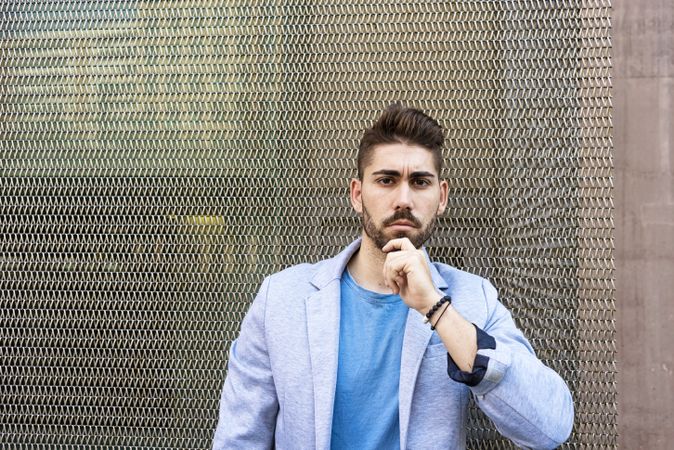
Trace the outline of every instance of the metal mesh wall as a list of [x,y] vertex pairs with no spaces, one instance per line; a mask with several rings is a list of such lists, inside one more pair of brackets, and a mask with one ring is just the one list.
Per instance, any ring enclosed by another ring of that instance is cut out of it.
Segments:
[[[609,0],[530,1],[340,1],[336,2],[156,1],[2,1],[0,223],[1,349],[0,444],[10,447],[208,447],[216,423],[219,391],[225,376],[227,351],[263,275],[302,261],[316,261],[337,252],[358,234],[358,222],[346,200],[359,134],[390,101],[399,100],[426,110],[447,127],[446,174],[450,182],[450,205],[430,246],[433,257],[490,278],[541,357],[568,381],[576,401],[576,425],[568,448],[603,448],[616,446],[616,404],[612,240]],[[473,405],[468,434],[470,448],[511,448]]]

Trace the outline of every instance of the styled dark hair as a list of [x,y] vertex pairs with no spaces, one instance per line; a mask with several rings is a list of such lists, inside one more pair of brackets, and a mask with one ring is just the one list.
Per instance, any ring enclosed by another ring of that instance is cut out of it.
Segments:
[[372,151],[375,147],[382,144],[400,143],[420,146],[429,150],[433,155],[437,172],[439,177],[443,166],[442,149],[445,136],[442,128],[437,121],[418,109],[410,108],[394,103],[385,110],[372,127],[365,130],[360,142],[357,160],[358,168],[358,177],[362,179],[365,167],[370,163]]

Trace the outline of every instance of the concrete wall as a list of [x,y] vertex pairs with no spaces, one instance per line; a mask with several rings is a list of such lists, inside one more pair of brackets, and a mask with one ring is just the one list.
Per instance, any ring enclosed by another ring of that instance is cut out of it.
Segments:
[[670,0],[615,0],[613,18],[614,69],[613,78],[615,168],[616,287],[619,375],[618,379],[620,448],[629,449],[674,449],[674,3]]

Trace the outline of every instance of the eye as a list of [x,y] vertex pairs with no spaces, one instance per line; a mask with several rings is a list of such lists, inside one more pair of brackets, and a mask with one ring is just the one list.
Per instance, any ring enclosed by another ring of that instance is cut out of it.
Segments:
[[377,183],[384,185],[389,185],[393,184],[394,181],[393,178],[389,177],[382,177],[377,180]]
[[432,183],[428,180],[424,178],[416,178],[412,180],[412,182],[415,186],[422,187],[430,186],[431,184]]

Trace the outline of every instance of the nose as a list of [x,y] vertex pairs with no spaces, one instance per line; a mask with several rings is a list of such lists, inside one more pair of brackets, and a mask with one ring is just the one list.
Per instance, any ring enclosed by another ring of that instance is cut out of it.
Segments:
[[411,209],[412,205],[411,192],[410,188],[407,183],[401,183],[397,190],[396,194],[395,203],[396,201],[395,208],[396,210],[403,209]]

